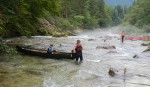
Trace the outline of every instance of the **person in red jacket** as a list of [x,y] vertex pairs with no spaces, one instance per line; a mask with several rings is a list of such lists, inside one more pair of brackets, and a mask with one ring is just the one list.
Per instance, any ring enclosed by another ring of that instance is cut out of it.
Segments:
[[123,30],[121,34],[122,40],[122,44],[124,41],[125,35],[126,35],[124,31]]
[[77,63],[79,58],[80,58],[80,62],[84,61],[83,60],[82,52],[83,48],[80,42],[80,40],[77,40],[76,46],[75,47],[76,57],[76,61]]

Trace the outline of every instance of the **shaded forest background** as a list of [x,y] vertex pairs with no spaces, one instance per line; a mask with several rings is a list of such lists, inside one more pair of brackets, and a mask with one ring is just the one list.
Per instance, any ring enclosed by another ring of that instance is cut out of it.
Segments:
[[119,5],[113,8],[106,5],[103,0],[0,0],[0,36],[1,38],[6,37],[25,36],[40,35],[67,35],[71,32],[76,29],[90,29],[107,27],[116,26],[121,24],[128,25],[133,25],[139,28],[148,32],[150,32],[150,0],[136,0],[131,7],[121,6]]

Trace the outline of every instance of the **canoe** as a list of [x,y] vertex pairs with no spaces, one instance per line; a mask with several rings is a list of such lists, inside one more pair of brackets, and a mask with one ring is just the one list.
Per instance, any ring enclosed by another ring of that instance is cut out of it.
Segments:
[[61,52],[55,51],[57,52],[52,52],[52,54],[48,53],[47,54],[47,50],[43,50],[31,49],[19,46],[16,46],[17,51],[20,52],[25,53],[23,54],[34,56],[38,56],[44,58],[58,59],[75,59],[75,53],[71,53]]

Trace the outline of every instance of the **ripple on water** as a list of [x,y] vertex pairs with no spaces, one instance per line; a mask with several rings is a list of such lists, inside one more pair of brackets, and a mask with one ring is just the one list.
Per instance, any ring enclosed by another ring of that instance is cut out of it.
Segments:
[[[74,64],[74,60],[58,60],[46,59],[42,59],[35,57],[21,56],[21,58],[16,58],[13,60],[6,60],[10,62],[10,64],[4,63],[0,63],[1,66],[4,65],[9,68],[7,69],[9,73],[9,69],[13,71],[18,70],[22,73],[16,72],[20,75],[19,79],[16,76],[15,80],[12,79],[8,80],[7,78],[9,78],[9,76],[5,78],[6,82],[8,81],[13,81],[15,85],[15,81],[20,81],[24,84],[32,84],[27,87],[34,87],[31,85],[33,85],[31,80],[33,80],[35,85],[36,83],[37,85],[38,81],[43,84],[44,87],[124,87],[150,87],[150,83],[149,79],[150,75],[149,73],[150,71],[149,66],[150,68],[150,53],[142,53],[142,51],[147,47],[140,46],[141,42],[135,41],[127,41],[126,40],[124,44],[122,44],[119,39],[118,41],[119,35],[115,35],[107,32],[105,32],[98,30],[99,31],[94,31],[77,36],[72,36],[66,37],[56,38],[49,36],[35,36],[31,38],[17,38],[18,41],[22,41],[22,43],[34,46],[35,48],[44,49],[48,49],[46,48],[51,44],[55,44],[56,51],[57,50],[62,50],[68,52],[73,49],[77,39],[80,39],[82,44],[84,48],[83,53],[84,60],[82,64],[78,65]],[[109,77],[108,72],[109,68],[111,68],[111,67],[117,70],[121,70],[119,74],[117,76],[113,77]],[[108,49],[96,49],[97,46],[102,46],[100,45],[104,45],[108,46],[113,45],[117,48],[112,50]],[[123,68],[127,68],[126,82],[123,82]],[[134,60],[133,55],[137,54],[141,57]],[[105,42],[101,39],[105,39],[106,36],[112,37]],[[93,38],[96,40],[92,41],[88,41],[89,38]],[[26,87],[23,85],[18,85],[21,87]],[[37,77],[39,73],[41,77]],[[41,78],[43,79],[44,76],[44,80],[41,81]],[[136,72],[135,73],[136,70],[140,70]],[[21,75],[25,75],[25,77],[23,76]],[[41,83],[39,86],[41,87]],[[116,36],[116,38],[112,38],[115,37]],[[62,46],[59,45],[62,44]],[[103,38],[98,38],[101,37]],[[27,64],[22,64],[25,63]],[[21,72],[24,71],[26,72]]]
[[101,60],[93,60],[87,59],[87,61],[93,62],[97,63],[103,61]]
[[134,76],[126,81],[126,83],[132,85],[137,85],[135,86],[139,87],[142,86],[140,87],[145,87],[150,86],[150,79],[148,78],[146,77],[148,76],[144,76],[138,75],[136,76]]

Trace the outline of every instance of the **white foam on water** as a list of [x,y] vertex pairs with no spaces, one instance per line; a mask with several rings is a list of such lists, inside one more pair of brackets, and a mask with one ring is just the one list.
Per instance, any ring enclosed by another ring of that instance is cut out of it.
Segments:
[[52,38],[52,36],[31,36],[34,38]]
[[45,79],[43,83],[43,87],[61,87],[57,85],[54,81],[55,80],[49,79]]
[[87,59],[87,61],[93,62],[97,62],[96,63],[103,61],[101,60],[93,60]]

